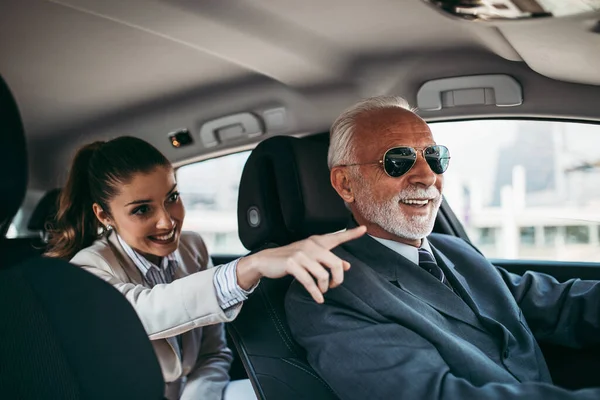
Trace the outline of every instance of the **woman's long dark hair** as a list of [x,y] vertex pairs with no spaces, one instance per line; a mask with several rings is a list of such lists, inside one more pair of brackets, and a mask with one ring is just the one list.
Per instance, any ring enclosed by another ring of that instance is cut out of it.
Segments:
[[103,233],[105,228],[100,224],[93,211],[93,204],[97,203],[110,216],[109,202],[119,191],[120,186],[129,182],[135,173],[147,173],[159,166],[172,166],[162,153],[150,144],[138,138],[126,136],[105,142],[99,141],[84,146],[77,151],[71,166],[66,184],[60,195],[56,221],[49,231],[49,247],[46,256],[69,260],[79,251],[89,246]]

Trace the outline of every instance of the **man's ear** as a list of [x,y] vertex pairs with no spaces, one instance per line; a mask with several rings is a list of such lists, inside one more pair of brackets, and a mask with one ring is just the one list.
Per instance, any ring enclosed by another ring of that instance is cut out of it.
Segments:
[[111,220],[107,213],[98,203],[94,203],[93,206],[93,211],[96,217],[102,225],[106,227],[107,226],[112,224]]
[[333,187],[345,203],[353,203],[355,199],[351,187],[350,177],[348,173],[348,168],[339,166],[340,167],[332,167],[330,174],[330,180]]

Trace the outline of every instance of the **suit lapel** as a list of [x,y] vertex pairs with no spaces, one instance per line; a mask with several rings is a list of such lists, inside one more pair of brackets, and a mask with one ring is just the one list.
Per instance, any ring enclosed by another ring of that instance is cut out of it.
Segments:
[[438,264],[443,270],[452,286],[462,299],[471,309],[476,314],[480,314],[477,305],[473,300],[473,296],[467,282],[461,274],[456,270],[453,262],[436,248],[429,242],[435,258]]
[[[341,246],[355,256],[386,279],[443,314],[450,317],[461,321],[479,330],[484,329],[469,305],[437,279],[417,265],[366,235]],[[451,284],[456,287],[461,295],[465,294],[472,304],[467,290],[463,288],[462,281],[459,274],[453,271],[450,280]],[[443,261],[451,263],[447,259]],[[442,255],[438,250],[437,254]]]
[[[465,301],[477,316],[479,322],[488,332],[495,332],[496,337],[501,338],[502,342],[506,346],[512,334],[504,324],[491,315],[489,310],[495,308],[488,305],[487,310],[477,305],[479,303],[480,305],[490,301],[489,290],[484,286],[484,292],[485,296],[482,296],[482,288],[480,287],[471,289],[470,285],[454,266],[454,263],[432,245],[436,258],[441,261],[440,266],[444,268],[448,271],[447,275],[451,277],[451,282],[454,286],[454,279],[461,284],[456,287]],[[510,305],[502,309],[502,313],[507,313],[512,314],[512,318],[519,320],[519,312],[518,308],[511,310]],[[478,298],[478,303],[475,303],[474,298]]]

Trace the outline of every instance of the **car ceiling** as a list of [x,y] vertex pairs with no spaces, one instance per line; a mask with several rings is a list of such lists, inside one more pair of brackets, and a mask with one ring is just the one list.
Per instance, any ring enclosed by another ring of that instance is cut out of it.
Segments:
[[173,0],[1,0],[0,5],[0,72],[14,91],[24,121],[30,149],[31,187],[44,189],[60,185],[73,150],[82,143],[127,134],[142,137],[159,147],[175,164],[251,146],[264,137],[244,139],[216,147],[203,148],[199,141],[183,149],[171,148],[166,133],[186,126],[194,135],[205,121],[235,113],[285,107],[286,125],[268,135],[324,132],[341,110],[362,97],[384,94],[402,95],[414,104],[419,86],[432,79],[499,72],[513,76],[523,86],[524,102],[516,107],[475,106],[451,108],[420,113],[429,120],[483,116],[529,116],[599,120],[600,86],[600,13],[553,19],[489,23],[452,19],[420,0],[293,0],[195,1]]

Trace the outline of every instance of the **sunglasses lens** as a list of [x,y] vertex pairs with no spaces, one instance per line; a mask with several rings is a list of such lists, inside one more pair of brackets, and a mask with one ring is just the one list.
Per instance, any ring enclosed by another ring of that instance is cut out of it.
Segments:
[[438,145],[428,147],[424,151],[424,155],[427,162],[430,167],[434,173],[439,174],[444,173],[447,169],[449,165],[450,157],[449,151],[447,147]]
[[416,154],[415,150],[409,147],[396,147],[398,148],[393,148],[387,151],[384,158],[384,168],[388,175],[392,177],[398,177],[409,171],[416,161]]

